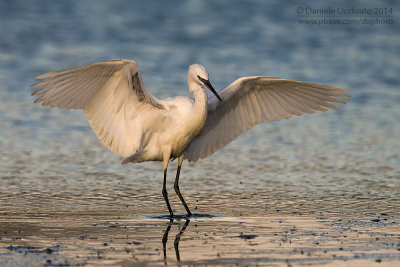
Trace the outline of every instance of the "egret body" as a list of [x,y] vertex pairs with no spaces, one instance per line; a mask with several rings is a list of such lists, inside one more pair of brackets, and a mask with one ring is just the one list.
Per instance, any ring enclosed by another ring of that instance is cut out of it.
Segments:
[[[35,102],[46,106],[73,109],[83,109],[91,127],[101,142],[110,150],[116,154],[125,157],[122,164],[149,161],[164,161],[164,176],[162,192],[171,217],[174,213],[169,203],[166,187],[167,168],[170,159],[178,158],[178,166],[174,188],[189,216],[191,212],[180,192],[179,185],[180,170],[183,160],[194,161],[208,156],[229,143],[245,131],[264,121],[276,121],[290,118],[294,115],[300,115],[317,111],[325,111],[329,108],[338,109],[332,102],[345,104],[337,97],[347,97],[347,89],[326,85],[261,76],[239,78],[219,93],[212,87],[207,70],[201,64],[194,64],[189,67],[187,76],[189,89],[194,98],[184,97],[169,98],[161,100],[152,96],[144,85],[136,62],[128,60],[112,60],[51,72],[37,76],[40,81],[31,87],[40,87],[31,95],[39,95]],[[214,97],[207,98],[206,89],[212,90]]]

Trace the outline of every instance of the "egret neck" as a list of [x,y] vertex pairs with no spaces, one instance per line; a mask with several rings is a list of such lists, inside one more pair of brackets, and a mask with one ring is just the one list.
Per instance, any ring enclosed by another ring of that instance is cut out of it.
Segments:
[[189,82],[189,88],[192,93],[193,93],[194,97],[194,103],[192,111],[192,115],[191,113],[193,119],[192,124],[199,128],[195,131],[198,133],[203,129],[207,116],[207,100],[208,98],[204,88],[199,84],[195,82],[191,82],[190,84]]

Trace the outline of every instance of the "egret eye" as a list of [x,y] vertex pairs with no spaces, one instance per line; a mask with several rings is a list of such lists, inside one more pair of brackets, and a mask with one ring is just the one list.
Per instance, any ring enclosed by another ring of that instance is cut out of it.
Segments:
[[197,76],[202,83],[203,81],[203,83],[209,90],[213,92],[216,97],[217,97],[220,102],[222,102],[222,100],[211,84],[209,80],[204,79],[198,75]]

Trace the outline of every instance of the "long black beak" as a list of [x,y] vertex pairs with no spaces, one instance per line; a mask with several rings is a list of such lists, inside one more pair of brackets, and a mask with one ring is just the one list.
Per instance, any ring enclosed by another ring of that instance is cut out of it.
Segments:
[[212,91],[215,96],[217,97],[220,102],[222,102],[222,100],[211,84],[209,80],[206,80],[198,76],[198,77],[210,91]]

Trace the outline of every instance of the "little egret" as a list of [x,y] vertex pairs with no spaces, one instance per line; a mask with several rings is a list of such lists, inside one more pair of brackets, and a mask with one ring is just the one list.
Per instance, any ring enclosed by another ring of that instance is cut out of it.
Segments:
[[[47,73],[34,77],[41,80],[31,86],[40,88],[31,95],[39,95],[35,102],[46,106],[70,109],[83,109],[91,127],[101,142],[115,154],[125,157],[122,164],[149,161],[163,161],[164,176],[162,192],[171,217],[174,215],[170,205],[166,188],[167,169],[170,159],[179,158],[174,188],[189,216],[192,214],[179,190],[179,176],[183,160],[186,159],[191,162],[207,157],[223,147],[247,130],[264,121],[277,121],[317,111],[325,111],[329,108],[338,109],[332,102],[346,104],[337,97],[349,97],[347,89],[327,85],[262,76],[243,77],[236,80],[219,93],[212,87],[207,70],[201,64],[194,64],[189,67],[187,75],[189,91],[193,94],[193,98],[179,96],[160,100],[150,94],[144,85],[136,62],[129,60],[111,60]],[[215,96],[207,98],[206,89],[210,90]]]

